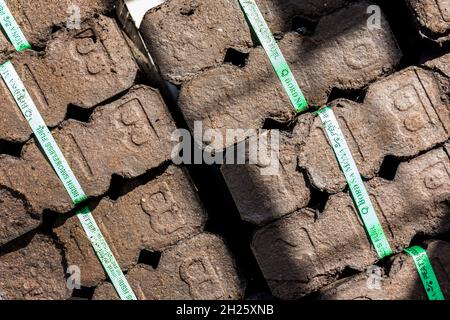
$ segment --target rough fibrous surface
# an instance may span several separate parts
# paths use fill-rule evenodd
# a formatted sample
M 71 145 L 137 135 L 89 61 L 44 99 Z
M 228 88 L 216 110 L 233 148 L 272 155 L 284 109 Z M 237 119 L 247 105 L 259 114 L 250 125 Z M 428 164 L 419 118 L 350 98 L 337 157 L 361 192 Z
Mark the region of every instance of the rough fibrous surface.
M 124 271 L 137 264 L 141 250 L 159 251 L 187 237 L 200 233 L 207 218 L 190 181 L 185 172 L 181 168 L 170 167 L 167 172 L 143 186 L 139 187 L 116 201 L 105 199 L 93 210 L 93 214 L 114 253 L 116 258 Z M 105 274 L 77 218 L 73 217 L 55 231 L 65 248 L 68 264 L 81 266 L 81 282 L 83 286 L 95 286 L 105 279 Z
M 116 22 L 106 16 L 84 22 L 80 30 L 58 32 L 58 37 L 48 43 L 45 51 L 41 53 L 29 51 L 15 54 L 11 60 L 44 119 L 49 127 L 57 126 L 65 118 L 69 105 L 85 108 L 91 108 L 131 87 L 136 77 L 138 69 L 137 65 Z M 31 133 L 31 129 L 20 112 L 13 98 L 5 84 L 0 82 L 0 97 L 2 101 L 2 116 L 0 120 L 0 139 L 18 142 L 23 142 L 29 139 Z
M 180 243 L 164 252 L 163 253 L 157 269 L 144 265 L 138 265 L 127 274 L 127 279 L 139 298 L 148 300 L 175 299 L 181 300 L 185 299 L 206 300 L 223 299 L 227 300 L 241 298 L 246 285 L 239 276 L 234 262 L 225 244 L 221 238 L 205 233 Z M 114 299 L 118 298 L 111 284 L 105 284 L 98 287 L 94 295 L 94 299 Z
M 329 103 L 336 114 L 394 254 L 380 261 L 366 234 L 332 150 L 314 111 L 296 115 L 260 44 L 250 29 L 236 0 L 170 0 L 148 12 L 140 30 L 157 68 L 147 63 L 143 44 L 132 42 L 140 38 L 126 12 L 116 15 L 113 10 L 119 2 L 108 0 L 8 0 L 8 5 L 34 49 L 17 54 L 4 36 L 0 34 L 0 60 L 11 59 L 89 199 L 87 204 L 120 266 L 139 299 L 259 299 L 263 298 L 308 299 L 428 299 L 411 257 L 400 252 L 410 245 L 422 245 L 427 251 L 446 298 L 450 296 L 448 245 L 450 230 L 450 70 L 448 0 L 367 1 L 363 0 L 255 0 L 268 24 L 310 104 L 318 107 Z M 119 299 L 75 214 L 72 202 L 36 142 L 5 85 L 0 81 L 0 250 L 0 299 L 61 299 L 74 298 Z M 196 141 L 205 151 L 205 164 L 183 167 L 172 164 L 176 124 L 197 129 L 201 120 L 205 141 Z M 241 150 L 244 140 L 249 149 L 242 155 L 247 164 L 210 165 L 209 159 L 234 158 L 233 149 Z M 279 153 L 274 142 L 278 133 L 280 137 Z M 179 153 L 190 159 L 190 150 Z M 73 290 L 78 284 L 78 275 L 82 290 Z M 380 281 L 380 290 L 370 289 Z M 158 86 L 161 92 L 146 85 Z
M 334 102 L 334 112 L 362 176 L 372 179 L 379 171 L 385 158 L 390 155 L 402 159 L 413 157 L 447 141 L 450 135 L 450 104 L 447 97 L 449 79 L 445 76 L 450 54 L 429 62 L 422 68 L 409 68 L 370 85 L 363 103 L 357 103 L 342 99 Z M 252 223 L 261 224 L 292 212 L 307 205 L 310 199 L 310 193 L 301 171 L 306 173 L 309 180 L 315 188 L 332 193 L 341 192 L 346 186 L 346 182 L 327 138 L 320 119 L 310 114 L 300 115 L 296 125 L 291 133 L 281 132 L 280 147 L 280 170 L 277 175 L 263 176 L 259 166 L 248 164 L 244 166 L 228 165 L 221 169 L 243 219 Z
M 41 219 L 40 215 L 32 214 L 29 206 L 24 198 L 12 189 L 1 187 L 0 192 L 0 245 L 5 243 L 18 237 L 33 229 L 37 228 L 41 223 Z
M 144 86 L 136 86 L 126 96 L 108 105 L 96 109 L 87 123 L 70 120 L 64 123 L 61 128 L 53 132 L 55 139 L 88 196 L 102 195 L 107 191 L 113 174 L 128 178 L 137 177 L 171 159 L 172 144 L 170 138 L 175 126 L 157 90 Z M 0 189 L 5 186 L 20 193 L 31 207 L 31 212 L 39 214 L 46 208 L 59 212 L 67 212 L 73 205 L 66 191 L 51 167 L 33 141 L 30 141 L 24 148 L 20 159 L 4 155 L 0 155 Z M 8 232 L 0 236 L 1 243 L 10 238 L 9 232 L 18 233 L 12 228 L 6 228 Z M 5 219 L 4 224 L 9 225 L 15 221 L 11 219 Z M 6 200 L 18 202 L 6 194 Z
M 305 180 L 303 173 L 298 170 L 298 162 L 297 160 L 301 145 L 302 137 L 308 133 L 309 126 L 314 116 L 310 114 L 304 116 L 301 120 L 303 122 L 295 127 L 292 134 L 280 132 L 279 165 L 274 172 L 269 171 L 270 174 L 265 174 L 264 170 L 267 169 L 267 163 L 260 156 L 257 164 L 249 164 L 248 159 L 245 165 L 228 164 L 222 166 L 221 170 L 228 187 L 231 192 L 240 213 L 242 219 L 251 223 L 260 225 L 268 222 L 299 209 L 307 206 L 310 200 L 310 191 Z M 264 152 L 269 156 L 270 148 L 268 152 Z M 250 149 L 246 144 L 246 150 Z M 263 150 L 259 144 L 260 151 Z
M 7 246 L 3 247 L 0 251 L 0 297 L 4 300 L 29 300 L 66 299 L 70 298 L 71 290 L 67 289 L 63 265 L 63 259 L 60 251 L 53 240 L 47 236 L 39 234 L 31 234 L 20 240 L 19 249 L 13 250 Z
M 435 73 L 418 68 L 409 68 L 370 86 L 363 103 L 359 104 L 345 100 L 336 101 L 334 111 L 361 174 L 367 178 L 372 178 L 378 172 L 385 157 L 389 155 L 401 158 L 412 157 L 448 140 L 450 136 L 450 105 L 445 97 L 449 89 L 444 87 L 448 80 Z M 305 138 L 305 144 L 299 155 L 299 165 L 307 170 L 312 182 L 317 188 L 331 192 L 337 192 L 344 189 L 346 183 L 331 147 L 328 142 L 320 119 L 316 118 L 309 134 Z
M 28 41 L 33 45 L 44 45 L 46 40 L 51 36 L 54 27 L 68 28 L 73 27 L 78 27 L 71 22 L 81 21 L 100 13 L 104 13 L 112 9 L 115 0 L 60 0 L 56 1 L 48 0 L 35 0 L 31 1 L 23 0 L 10 0 L 6 3 Z M 0 38 L 0 44 L 8 43 L 3 34 Z M 12 45 L 8 45 L 8 52 L 14 49 Z
M 404 253 L 402 253 L 394 257 L 390 269 L 386 275 L 369 273 L 370 272 L 363 273 L 337 282 L 323 289 L 320 293 L 320 298 L 324 300 L 427 300 L 428 298 L 421 281 L 412 257 Z M 450 257 L 448 253 L 450 252 L 450 243 L 442 241 L 433 241 L 427 245 L 427 253 L 445 298 L 450 295 Z
M 292 0 L 279 0 L 275 1 L 271 0 L 257 0 L 255 1 L 263 15 L 272 33 L 277 34 L 288 32 L 296 27 L 296 19 L 304 19 L 313 20 L 349 3 L 349 0 L 306 0 L 302 1 Z
M 242 14 L 237 1 L 221 0 L 209 0 L 205 1 L 193 0 L 170 0 L 160 6 L 150 10 L 146 15 L 141 25 L 141 31 L 151 54 L 159 68 L 164 79 L 176 83 L 180 83 L 209 67 L 221 64 L 224 59 L 227 49 L 231 47 L 240 50 L 248 50 L 252 43 L 250 31 Z
M 407 0 L 408 5 L 414 13 L 419 27 L 422 33 L 426 36 L 439 41 L 445 41 L 450 39 L 450 4 L 449 0 Z
M 222 64 L 229 48 L 246 52 L 253 46 L 250 30 L 237 1 L 221 0 L 168 0 L 160 6 L 148 11 L 141 26 L 141 31 L 151 53 L 160 69 L 163 78 L 177 84 L 184 82 L 196 74 L 214 66 Z M 297 16 L 314 18 L 341 6 L 347 1 L 341 0 L 313 0 L 303 1 L 283 0 L 275 2 L 271 0 L 262 0 L 257 3 L 273 33 L 282 33 L 290 31 L 294 26 L 293 19 Z
M 383 28 L 371 30 L 367 29 L 366 4 L 359 4 L 338 11 L 321 19 L 313 36 L 305 37 L 293 32 L 286 34 L 279 44 L 302 90 L 310 104 L 320 106 L 325 104 L 332 89 L 336 88 L 347 90 L 361 88 L 390 70 L 398 63 L 401 54 L 386 21 L 383 18 Z M 180 93 L 179 104 L 189 126 L 193 129 L 195 121 L 202 121 L 204 129 L 218 129 L 225 136 L 226 129 L 260 129 L 268 117 L 283 122 L 289 121 L 294 116 L 294 110 L 263 49 L 259 48 L 251 51 L 245 67 L 241 67 L 230 64 L 224 64 L 199 74 L 183 86 Z M 209 147 L 220 150 L 231 146 L 233 141 L 222 144 L 211 143 Z M 241 141 L 245 137 L 238 137 L 237 141 Z M 196 141 L 200 146 L 203 141 Z
M 324 211 L 317 217 L 312 211 L 304 210 L 296 212 L 257 231 L 253 240 L 254 251 L 267 281 L 276 297 L 284 299 L 293 299 L 298 298 L 334 281 L 346 266 L 360 271 L 377 261 L 377 255 L 370 244 L 358 215 L 347 192 L 330 197 Z M 409 246 L 412 239 L 417 233 L 432 235 L 441 234 L 450 230 L 450 225 L 448 201 L 450 197 L 450 158 L 443 149 L 437 149 L 401 165 L 393 182 L 377 178 L 369 182 L 367 188 L 374 206 L 392 249 L 397 252 Z

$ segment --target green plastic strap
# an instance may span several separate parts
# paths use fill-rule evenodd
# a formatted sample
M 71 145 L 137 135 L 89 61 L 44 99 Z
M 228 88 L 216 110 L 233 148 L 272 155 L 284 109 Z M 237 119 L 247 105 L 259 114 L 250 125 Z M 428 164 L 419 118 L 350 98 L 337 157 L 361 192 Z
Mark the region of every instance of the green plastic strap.
M 28 122 L 38 141 L 44 152 L 67 191 L 75 206 L 87 199 L 86 195 L 53 137 L 29 94 L 11 62 L 8 61 L 0 66 L 0 74 L 14 98 L 23 115 Z M 97 255 L 121 299 L 128 300 L 136 300 L 136 296 L 133 292 L 99 228 L 89 208 L 85 207 L 76 213 Z
M 246 17 L 266 52 L 276 73 L 280 80 L 296 112 L 300 113 L 308 110 L 308 103 L 301 90 L 295 78 L 278 45 L 254 0 L 238 0 Z
M 426 252 L 421 246 L 415 246 L 404 250 L 405 252 L 413 258 L 416 267 L 423 285 L 427 294 L 429 300 L 446 300 L 442 292 L 438 281 L 430 261 Z
M 7 6 L 4 0 L 0 0 L 0 22 L 6 34 L 10 40 L 17 51 L 23 51 L 32 47 L 28 42 L 17 22 L 13 16 L 11 12 Z
M 392 254 L 391 249 L 382 227 L 379 221 L 358 169 L 332 109 L 327 107 L 317 111 L 325 129 L 327 136 L 335 154 L 339 164 L 348 184 L 355 204 L 373 245 L 380 258 L 388 256 Z

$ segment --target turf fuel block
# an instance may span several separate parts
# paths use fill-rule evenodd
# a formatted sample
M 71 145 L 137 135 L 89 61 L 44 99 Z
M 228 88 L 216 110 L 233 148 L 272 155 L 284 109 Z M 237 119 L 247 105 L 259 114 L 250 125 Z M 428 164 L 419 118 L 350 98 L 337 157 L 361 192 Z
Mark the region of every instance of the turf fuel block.
M 156 269 L 150 266 L 141 264 L 129 271 L 126 277 L 137 296 L 141 300 L 163 300 L 167 299 L 190 300 L 233 300 L 242 298 L 245 287 L 245 283 L 240 277 L 233 258 L 222 239 L 217 236 L 204 233 L 182 242 L 162 253 L 161 259 Z M 111 284 L 106 283 L 97 287 L 93 299 L 110 300 L 118 298 Z
M 47 125 L 54 128 L 65 119 L 69 105 L 89 109 L 130 88 L 133 84 L 137 74 L 138 67 L 116 22 L 112 19 L 102 16 L 97 19 L 85 21 L 82 25 L 82 29 L 69 31 L 62 30 L 58 32 L 53 40 L 48 43 L 45 51 L 41 53 L 30 51 L 14 54 L 11 60 Z M 13 97 L 4 82 L 0 80 L 0 97 L 3 102 L 2 107 L 2 116 L 0 120 L 0 139 L 16 142 L 23 142 L 28 140 L 31 134 L 31 129 L 21 113 Z
M 29 43 L 35 46 L 43 46 L 51 36 L 55 29 L 65 28 L 69 29 L 80 30 L 80 23 L 89 18 L 97 14 L 105 13 L 112 9 L 114 4 L 114 0 L 61 0 L 57 1 L 47 0 L 35 0 L 31 1 L 23 0 L 7 0 L 7 5 Z M 6 48 L 9 52 L 15 49 L 11 45 L 7 46 L 1 46 L 3 52 Z M 1 35 L 0 43 L 8 43 L 5 37 Z
M 112 176 L 117 175 L 126 178 L 136 177 L 170 160 L 173 146 L 170 140 L 171 134 L 176 128 L 158 91 L 145 86 L 136 86 L 124 97 L 109 104 L 96 109 L 87 123 L 71 120 L 67 121 L 58 129 L 53 131 L 54 137 L 87 195 L 92 196 L 102 195 L 108 190 Z M 27 204 L 30 212 L 40 215 L 45 208 L 62 213 L 71 209 L 73 204 L 62 184 L 43 154 L 32 140 L 24 146 L 21 158 L 4 155 L 0 155 L 0 190 L 7 189 L 1 194 L 14 203 L 9 205 L 19 205 L 17 201 Z M 9 239 L 9 232 L 17 235 L 18 231 L 11 227 L 5 227 L 6 233 L 1 238 Z M 36 217 L 26 217 L 19 209 L 18 214 L 25 218 L 23 224 L 34 223 L 25 221 L 30 218 L 35 221 Z M 18 224 L 14 220 L 6 219 L 4 223 L 7 226 Z
M 145 16 L 141 25 L 141 32 L 151 54 L 159 68 L 164 79 L 176 84 L 180 84 L 197 74 L 202 72 L 208 68 L 222 64 L 227 54 L 228 49 L 232 48 L 239 51 L 246 52 L 253 46 L 251 32 L 243 13 L 237 1 L 221 0 L 212 1 L 186 0 L 168 0 L 159 6 L 149 10 Z M 290 31 L 295 27 L 294 17 L 299 16 L 303 17 L 316 18 L 343 5 L 347 1 L 337 0 L 319 0 L 301 1 L 283 0 L 279 1 L 265 0 L 256 1 L 273 34 L 278 34 Z
M 342 193 L 330 197 L 323 212 L 319 215 L 308 209 L 297 211 L 258 230 L 254 236 L 252 247 L 264 275 L 275 296 L 282 299 L 297 299 L 335 281 L 346 267 L 362 271 L 377 261 L 378 257 L 371 245 L 349 194 Z M 415 234 L 434 236 L 450 231 L 450 224 L 448 202 L 450 198 L 450 163 L 449 156 L 442 148 L 438 148 L 410 161 L 401 164 L 394 181 L 389 181 L 377 178 L 367 183 L 367 188 L 378 217 L 393 251 L 398 252 L 408 247 Z
M 64 300 L 70 298 L 72 291 L 66 284 L 65 271 L 63 265 L 63 258 L 61 253 L 54 241 L 47 236 L 38 233 L 28 235 L 24 238 L 20 239 L 20 243 L 15 243 L 16 246 L 8 245 L 2 247 L 0 251 L 0 296 L 2 300 Z
M 309 114 L 301 118 L 300 122 L 291 133 L 280 131 L 279 136 L 279 155 L 276 159 L 276 166 L 265 158 L 272 150 L 273 146 L 265 150 L 258 144 L 258 152 L 263 152 L 263 158 L 258 153 L 258 162 L 252 165 L 248 156 L 244 164 L 226 164 L 221 167 L 221 171 L 240 213 L 242 219 L 253 224 L 261 225 L 301 208 L 306 207 L 310 200 L 310 190 L 303 174 L 298 170 L 297 161 L 297 155 L 300 149 L 302 139 L 307 133 L 314 116 Z M 251 139 L 246 139 L 246 149 L 249 153 Z M 266 138 L 270 145 L 274 144 L 272 140 Z M 265 172 L 269 167 L 271 171 Z
M 115 201 L 105 198 L 92 212 L 98 224 L 117 260 L 123 270 L 127 270 L 136 265 L 141 251 L 145 249 L 152 252 L 159 251 L 185 238 L 192 236 L 201 232 L 207 217 L 189 178 L 183 169 L 171 166 L 164 174 L 141 186 Z M 83 286 L 96 286 L 106 279 L 106 275 L 92 247 L 76 217 L 72 217 L 55 231 L 60 240 L 64 244 L 66 258 L 69 264 L 80 266 L 82 275 L 81 282 Z
M 279 44 L 305 96 L 311 105 L 321 106 L 326 103 L 333 88 L 348 90 L 361 88 L 392 70 L 399 61 L 401 54 L 386 20 L 382 19 L 383 29 L 367 29 L 367 4 L 362 3 L 340 10 L 322 18 L 312 36 L 305 37 L 293 32 L 286 34 Z M 220 130 L 225 137 L 226 129 L 260 129 L 268 118 L 281 122 L 287 122 L 293 118 L 294 110 L 282 85 L 274 72 L 265 52 L 260 48 L 250 50 L 245 66 L 238 66 L 231 64 L 223 64 L 207 70 L 196 76 L 182 86 L 179 99 L 179 105 L 192 131 L 196 121 L 202 121 L 204 130 L 211 129 Z M 215 142 L 202 145 L 218 150 L 231 146 L 234 141 L 224 143 Z M 201 146 L 203 141 L 196 141 Z
M 41 215 L 32 213 L 30 208 L 27 202 L 20 194 L 15 191 L 5 187 L 0 187 L 0 199 L 2 199 L 0 203 L 0 245 L 12 240 L 38 227 L 41 223 Z
M 442 42 L 450 40 L 450 0 L 406 0 L 411 10 L 415 17 L 417 24 L 422 35 L 437 41 Z
M 346 5 L 348 5 L 349 1 L 343 0 L 308 0 L 304 1 L 288 0 L 281 0 L 277 1 L 267 0 L 257 0 L 255 1 L 264 17 L 272 33 L 276 35 L 291 31 L 297 27 L 297 21 L 304 19 L 310 23 L 314 20 L 330 12 Z
M 222 63 L 228 48 L 232 47 L 236 49 L 246 51 L 252 44 L 251 34 L 237 1 L 222 0 L 214 1 L 180 0 L 170 0 L 147 12 L 142 22 L 140 30 L 150 52 L 161 72 L 164 79 L 178 84 L 188 79 L 206 68 Z
M 352 277 L 343 279 L 332 284 L 321 290 L 319 297 L 323 300 L 429 300 L 423 284 L 419 276 L 418 271 L 411 256 L 405 253 L 401 253 L 392 258 L 392 263 L 386 275 L 380 268 L 369 268 L 364 272 Z M 449 259 L 450 245 L 448 242 L 440 241 L 432 241 L 426 246 L 426 251 L 444 297 L 450 296 L 450 257 Z
M 334 111 L 361 174 L 367 178 L 372 178 L 379 170 L 386 156 L 393 156 L 400 158 L 412 157 L 448 140 L 450 127 L 450 106 L 445 90 L 448 79 L 434 72 L 415 67 L 411 67 L 378 82 L 370 86 L 362 104 L 344 100 L 336 101 Z M 311 178 L 313 185 L 322 190 L 334 193 L 344 189 L 346 183 L 332 149 L 327 140 L 321 120 L 317 117 L 299 155 L 299 166 L 305 168 Z
M 333 109 L 360 172 L 365 178 L 372 178 L 377 175 L 386 156 L 394 156 L 400 159 L 413 157 L 449 140 L 450 120 L 450 105 L 448 97 L 449 79 L 445 76 L 450 73 L 447 67 L 450 54 L 428 62 L 423 68 L 411 67 L 370 85 L 365 100 L 361 103 L 344 100 L 335 101 Z M 244 220 L 257 224 L 261 224 L 292 212 L 307 205 L 309 200 L 309 192 L 304 182 L 303 172 L 307 173 L 308 178 L 315 188 L 332 193 L 343 191 L 347 184 L 325 133 L 321 120 L 308 113 L 299 117 L 298 122 L 291 133 L 281 132 L 280 169 L 275 176 L 262 176 L 257 165 L 226 165 L 222 169 L 225 179 Z

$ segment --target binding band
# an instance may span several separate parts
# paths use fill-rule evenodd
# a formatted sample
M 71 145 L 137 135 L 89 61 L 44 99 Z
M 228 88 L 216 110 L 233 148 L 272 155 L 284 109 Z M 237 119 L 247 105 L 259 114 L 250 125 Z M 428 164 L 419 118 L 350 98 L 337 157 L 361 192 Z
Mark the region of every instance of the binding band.
M 346 179 L 356 207 L 365 227 L 371 241 L 379 257 L 382 258 L 391 255 L 392 251 L 389 244 L 382 227 L 379 221 L 374 208 L 352 155 L 332 109 L 328 107 L 318 110 L 318 114 L 323 124 L 329 141 L 332 147 L 341 169 Z
M 17 22 L 10 11 L 4 0 L 0 0 L 0 23 L 3 29 L 11 42 L 17 51 L 23 51 L 27 49 L 31 49 L 31 45 L 28 42 Z
M 247 19 L 262 45 L 268 56 L 273 67 L 285 90 L 296 112 L 299 113 L 304 112 L 308 110 L 308 103 L 301 90 L 292 72 L 279 47 L 257 5 L 254 0 L 239 0 L 240 5 Z
M 446 300 L 442 292 L 438 281 L 430 261 L 426 252 L 421 246 L 415 246 L 404 250 L 406 253 L 412 257 L 425 290 L 430 301 L 431 300 Z
M 52 166 L 68 193 L 74 204 L 77 205 L 83 202 L 88 198 L 82 188 L 44 121 L 36 106 L 20 78 L 11 62 L 8 61 L 0 65 L 0 74 L 14 98 L 23 115 L 28 122 L 39 143 Z M 77 211 L 77 216 L 91 243 L 103 267 L 108 275 L 120 298 L 124 300 L 135 300 L 137 299 L 107 243 L 92 214 L 88 206 L 82 209 Z M 4 0 L 0 0 L 0 23 L 16 50 L 21 51 L 32 48 L 31 47 L 11 13 Z

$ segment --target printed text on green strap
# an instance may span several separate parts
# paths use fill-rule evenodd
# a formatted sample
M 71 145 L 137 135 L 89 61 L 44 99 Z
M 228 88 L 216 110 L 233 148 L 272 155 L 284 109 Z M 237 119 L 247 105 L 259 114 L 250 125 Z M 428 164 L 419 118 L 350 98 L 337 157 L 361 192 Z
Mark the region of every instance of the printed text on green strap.
M 76 204 L 83 202 L 87 197 L 52 135 L 11 62 L 8 61 L 0 66 L 0 74 L 10 91 L 23 115 L 28 122 L 39 143 L 51 164 L 64 186 L 75 205 Z M 95 221 L 94 217 L 88 208 L 85 208 L 76 213 L 87 235 L 90 240 L 99 259 L 106 271 L 118 293 L 121 299 L 136 300 L 135 296 Z
M 15 19 L 11 13 L 4 0 L 0 0 L 0 23 L 9 39 L 17 51 L 23 51 L 32 47 L 28 42 L 22 31 L 18 25 Z
M 327 136 L 335 154 L 339 164 L 348 184 L 355 204 L 373 245 L 380 258 L 389 256 L 392 252 L 382 227 L 379 221 L 369 196 L 367 192 L 355 162 L 334 114 L 331 108 L 324 108 L 318 112 L 326 132 Z
M 416 246 L 403 250 L 407 253 L 413 258 L 416 267 L 426 292 L 429 300 L 445 300 L 444 296 L 442 292 L 438 281 L 430 261 L 426 252 L 424 249 L 418 246 Z
M 268 56 L 274 69 L 282 84 L 296 112 L 300 113 L 306 111 L 308 108 L 308 104 L 288 64 L 283 55 L 264 18 L 254 0 L 238 0 L 247 18 Z

